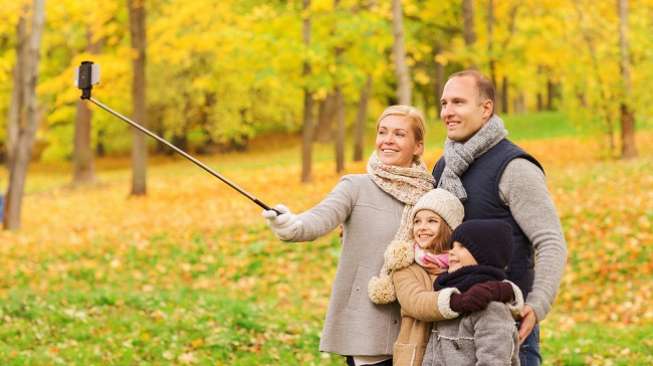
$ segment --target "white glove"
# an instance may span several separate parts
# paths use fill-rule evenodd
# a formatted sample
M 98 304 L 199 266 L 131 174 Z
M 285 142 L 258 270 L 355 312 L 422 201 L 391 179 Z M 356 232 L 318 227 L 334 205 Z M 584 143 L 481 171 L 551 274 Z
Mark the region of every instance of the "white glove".
M 298 219 L 298 216 L 290 212 L 288 208 L 281 204 L 279 204 L 273 208 L 282 213 L 280 215 L 273 210 L 263 210 L 262 215 L 266 220 L 268 225 L 280 240 L 286 241 L 293 240 L 298 231 L 303 225 L 302 221 Z

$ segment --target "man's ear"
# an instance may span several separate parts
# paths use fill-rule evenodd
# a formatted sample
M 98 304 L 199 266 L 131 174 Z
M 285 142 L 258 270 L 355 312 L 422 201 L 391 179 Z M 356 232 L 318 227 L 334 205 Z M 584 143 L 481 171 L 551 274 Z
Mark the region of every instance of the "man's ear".
M 494 103 L 489 99 L 485 99 L 482 103 L 481 105 L 483 109 L 483 113 L 482 116 L 484 120 L 488 120 L 493 114 L 494 108 Z

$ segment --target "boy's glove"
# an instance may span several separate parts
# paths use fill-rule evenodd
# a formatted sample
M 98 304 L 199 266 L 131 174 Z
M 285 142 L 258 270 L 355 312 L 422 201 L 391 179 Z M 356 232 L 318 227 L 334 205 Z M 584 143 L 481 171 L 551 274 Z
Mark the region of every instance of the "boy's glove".
M 494 301 L 505 302 L 510 302 L 514 300 L 514 293 L 511 285 L 507 282 L 495 281 L 479 283 L 474 285 L 462 294 L 452 294 L 450 300 L 450 309 L 458 313 L 465 314 L 474 312 L 484 310 L 490 302 Z
M 295 214 L 291 213 L 289 209 L 285 206 L 280 204 L 274 207 L 274 208 L 282 213 L 279 215 L 273 210 L 263 210 L 262 215 L 266 220 L 268 225 L 276 235 L 280 239 L 285 241 L 292 240 L 303 224 L 302 223 Z

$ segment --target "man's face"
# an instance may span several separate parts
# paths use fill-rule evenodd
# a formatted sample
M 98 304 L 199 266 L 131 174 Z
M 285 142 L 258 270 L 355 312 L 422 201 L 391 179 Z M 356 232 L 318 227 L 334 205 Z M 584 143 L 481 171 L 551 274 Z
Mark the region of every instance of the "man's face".
M 481 97 L 474 78 L 470 76 L 459 76 L 448 80 L 444 87 L 441 102 L 441 118 L 444 123 L 447 130 L 447 136 L 452 140 L 459 142 L 465 142 L 479 130 L 487 120 L 491 117 L 493 105 L 492 101 Z

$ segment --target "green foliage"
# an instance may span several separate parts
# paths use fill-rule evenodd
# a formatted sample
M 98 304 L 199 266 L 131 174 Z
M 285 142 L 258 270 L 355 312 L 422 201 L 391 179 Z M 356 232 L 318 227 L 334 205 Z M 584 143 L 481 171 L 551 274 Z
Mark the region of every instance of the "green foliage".
M 187 139 L 191 148 L 244 146 L 256 136 L 276 132 L 294 133 L 301 129 L 303 87 L 310 88 L 319 102 L 338 84 L 342 86 L 348 110 L 348 125 L 354 120 L 360 89 L 369 74 L 374 81 L 370 109 L 370 119 L 395 98 L 395 81 L 391 56 L 392 39 L 390 2 L 342 0 L 336 9 L 332 0 L 313 0 L 310 9 L 303 13 L 301 1 L 273 2 L 254 0 L 207 0 L 188 2 L 173 0 L 147 2 L 147 73 L 148 125 L 167 138 Z M 618 21 L 614 3 L 564 0 L 494 2 L 492 36 L 488 32 L 488 3 L 476 3 L 474 16 L 476 43 L 468 47 L 463 40 L 462 10 L 459 1 L 403 1 L 406 48 L 414 86 L 414 103 L 435 120 L 437 103 L 436 90 L 442 86 L 435 71 L 438 64 L 444 66 L 444 76 L 473 64 L 489 76 L 493 72 L 501 95 L 505 79 L 511 113 L 533 110 L 548 95 L 547 84 L 552 85 L 554 108 L 564 113 L 580 129 L 618 132 L 618 103 L 624 98 L 619 70 Z M 91 59 L 102 65 L 102 84 L 94 90 L 97 97 L 126 115 L 131 114 L 131 51 L 126 5 L 119 1 L 105 1 L 100 4 L 74 1 L 47 2 L 46 30 L 44 34 L 38 93 L 44 117 L 39 136 L 43 159 L 55 161 L 71 158 L 72 132 L 79 92 L 71 86 L 73 72 L 82 60 Z M 646 0 L 636 6 L 631 4 L 629 17 L 633 91 L 630 97 L 640 127 L 653 124 L 653 99 L 647 88 L 653 78 L 653 40 L 650 36 L 652 3 Z M 24 2 L 2 1 L 0 33 L 0 115 L 6 116 L 11 97 L 16 26 Z M 100 142 L 109 154 L 127 153 L 131 139 L 130 129 L 98 109 L 93 116 L 93 144 Z M 308 48 L 302 42 L 302 18 L 311 17 L 311 42 Z M 302 63 L 307 60 L 313 70 L 309 77 L 302 77 Z M 4 137 L 6 124 L 0 124 L 0 142 Z M 342 51 L 338 61 L 335 56 L 337 48 Z

